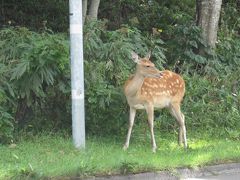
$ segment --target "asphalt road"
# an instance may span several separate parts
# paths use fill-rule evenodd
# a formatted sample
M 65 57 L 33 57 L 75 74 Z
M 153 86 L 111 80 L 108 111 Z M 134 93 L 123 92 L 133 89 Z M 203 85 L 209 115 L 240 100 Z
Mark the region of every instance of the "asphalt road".
M 197 178 L 189 178 L 185 180 L 240 180 L 240 173 L 224 173 L 226 174 L 222 174 L 213 176 L 209 176 Z
M 114 176 L 102 177 L 93 177 L 85 179 L 83 180 L 240 180 L 240 163 L 230 163 L 228 164 L 222 164 L 210 166 L 202 167 L 204 168 L 194 169 L 185 168 L 181 169 L 177 169 L 172 171 L 170 171 L 150 172 L 137 174 L 132 174 L 123 176 L 123 175 Z M 79 180 L 79 178 L 75 178 L 77 179 Z

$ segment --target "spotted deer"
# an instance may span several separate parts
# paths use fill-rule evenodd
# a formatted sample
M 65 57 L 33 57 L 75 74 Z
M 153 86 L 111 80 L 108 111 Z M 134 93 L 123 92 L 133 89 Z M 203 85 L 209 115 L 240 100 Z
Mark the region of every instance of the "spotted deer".
M 129 120 L 129 126 L 126 141 L 123 148 L 125 150 L 129 147 L 129 143 L 132 129 L 134 122 L 136 110 L 141 109 L 145 109 L 147 113 L 149 126 L 151 135 L 152 151 L 155 152 L 157 148 L 154 135 L 154 108 L 168 108 L 171 114 L 177 121 L 179 125 L 179 144 L 184 143 L 184 147 L 187 148 L 186 128 L 185 127 L 184 116 L 180 109 L 181 102 L 184 96 L 185 90 L 185 83 L 183 79 L 177 74 L 173 72 L 166 70 L 160 72 L 150 60 L 150 54 L 144 58 L 140 58 L 135 52 L 132 52 L 132 58 L 135 63 L 137 63 L 136 68 L 135 74 L 130 77 L 126 82 L 124 86 L 124 92 L 128 103 L 130 107 Z

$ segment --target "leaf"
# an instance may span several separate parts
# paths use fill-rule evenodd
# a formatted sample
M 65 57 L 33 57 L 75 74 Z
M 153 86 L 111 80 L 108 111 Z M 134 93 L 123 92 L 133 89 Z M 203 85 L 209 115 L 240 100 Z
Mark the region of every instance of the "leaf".
M 19 160 L 19 158 L 16 154 L 12 154 L 15 159 Z
M 9 83 L 4 84 L 7 86 L 8 90 L 8 91 L 12 97 L 15 97 L 15 94 L 13 89 L 10 85 Z
M 195 58 L 195 61 L 201 64 L 206 63 L 206 58 L 202 56 L 198 55 L 195 55 L 194 60 Z
M 18 79 L 23 76 L 23 75 L 29 67 L 29 62 L 25 60 L 24 61 L 18 64 L 12 71 L 12 75 L 10 80 Z
M 197 48 L 198 48 L 197 42 L 195 41 L 189 41 L 189 44 L 194 47 Z

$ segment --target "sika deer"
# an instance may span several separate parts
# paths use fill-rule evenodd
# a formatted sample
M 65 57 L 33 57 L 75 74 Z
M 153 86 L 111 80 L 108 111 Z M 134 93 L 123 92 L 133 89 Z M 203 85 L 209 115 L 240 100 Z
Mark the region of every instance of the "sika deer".
M 180 105 L 185 93 L 185 84 L 183 79 L 177 74 L 173 72 L 167 70 L 159 71 L 155 66 L 149 59 L 150 55 L 144 58 L 140 58 L 136 53 L 132 52 L 132 58 L 135 63 L 137 63 L 136 70 L 135 74 L 130 77 L 126 82 L 124 88 L 124 92 L 130 107 L 129 124 L 128 132 L 127 136 L 126 141 L 123 148 L 125 150 L 129 147 L 129 143 L 132 129 L 134 122 L 136 111 L 138 109 L 146 109 L 148 117 L 148 122 L 150 129 L 151 135 L 152 149 L 155 153 L 157 148 L 154 136 L 154 123 L 153 125 L 154 117 L 154 108 L 169 108 L 170 112 L 176 119 L 179 125 L 179 144 L 184 143 L 184 147 L 187 148 L 186 130 L 185 126 L 184 117 L 180 109 Z

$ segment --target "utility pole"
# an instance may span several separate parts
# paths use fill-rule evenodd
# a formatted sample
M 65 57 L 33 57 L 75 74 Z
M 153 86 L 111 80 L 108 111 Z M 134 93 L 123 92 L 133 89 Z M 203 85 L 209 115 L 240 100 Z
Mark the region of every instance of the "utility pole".
M 83 55 L 83 35 L 82 12 L 82 0 L 69 0 L 70 12 L 70 42 L 71 49 L 70 47 L 71 61 L 71 84 L 72 106 L 72 127 L 73 141 L 76 148 L 85 148 L 85 120 L 84 97 L 84 78 Z

